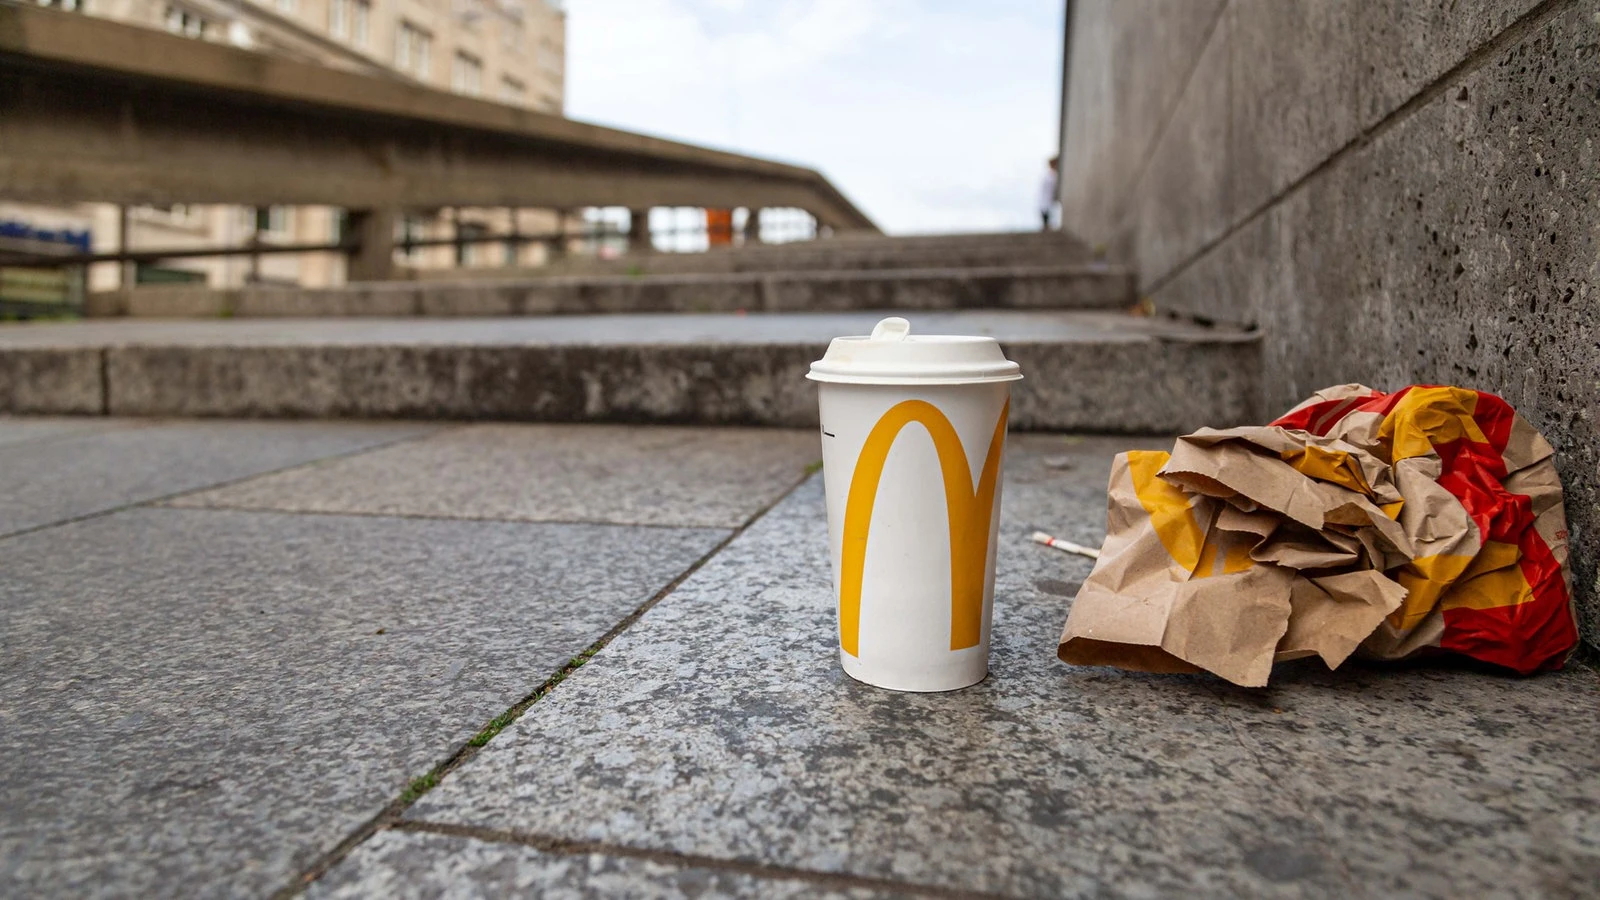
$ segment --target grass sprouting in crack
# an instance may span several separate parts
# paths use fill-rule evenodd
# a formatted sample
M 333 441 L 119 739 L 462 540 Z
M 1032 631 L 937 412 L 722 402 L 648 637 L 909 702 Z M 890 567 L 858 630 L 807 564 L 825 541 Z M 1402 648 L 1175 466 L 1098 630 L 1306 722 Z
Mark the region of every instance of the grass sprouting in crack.
M 467 743 L 472 747 L 482 747 L 518 718 L 534 703 L 541 699 L 573 672 L 584 665 L 598 652 L 598 648 L 591 647 L 571 659 L 557 672 L 548 679 L 539 691 L 525 702 L 495 717 Z
M 400 798 L 401 803 L 408 805 L 414 802 L 438 784 L 439 780 L 439 772 L 435 770 L 412 780 Z
M 467 746 L 475 750 L 484 746 L 554 688 L 573 672 L 588 662 L 598 651 L 599 647 L 591 647 L 571 659 L 545 682 L 535 694 L 490 720 L 484 727 L 467 742 Z M 409 806 L 438 785 L 446 770 L 452 767 L 452 762 L 446 764 L 422 776 L 413 779 L 399 798 L 400 805 Z

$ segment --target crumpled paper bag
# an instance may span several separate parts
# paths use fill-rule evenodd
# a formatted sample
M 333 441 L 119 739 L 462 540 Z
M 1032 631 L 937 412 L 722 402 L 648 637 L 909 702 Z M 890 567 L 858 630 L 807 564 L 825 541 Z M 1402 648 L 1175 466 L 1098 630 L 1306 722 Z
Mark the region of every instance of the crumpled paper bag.
M 1432 650 L 1457 653 L 1526 674 L 1560 667 L 1578 643 L 1567 568 L 1567 531 L 1552 447 L 1496 395 L 1453 387 L 1415 386 L 1387 394 L 1354 384 L 1320 391 L 1270 425 L 1195 432 L 1179 439 L 1171 453 L 1134 451 L 1115 457 L 1109 487 L 1108 528 L 1100 558 L 1075 599 L 1057 651 L 1062 661 L 1156 672 L 1211 672 L 1242 686 L 1265 686 L 1274 662 L 1315 655 L 1333 669 L 1355 654 L 1393 660 Z

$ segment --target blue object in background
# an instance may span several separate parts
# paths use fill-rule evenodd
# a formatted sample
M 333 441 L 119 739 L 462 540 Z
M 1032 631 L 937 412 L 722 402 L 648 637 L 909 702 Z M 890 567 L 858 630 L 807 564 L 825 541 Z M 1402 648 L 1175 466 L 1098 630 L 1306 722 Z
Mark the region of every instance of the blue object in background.
M 91 252 L 91 234 L 89 230 L 76 231 L 71 229 L 45 229 L 37 228 L 26 222 L 12 219 L 0 220 L 0 238 L 9 238 L 33 240 L 43 242 L 68 244 L 84 253 Z

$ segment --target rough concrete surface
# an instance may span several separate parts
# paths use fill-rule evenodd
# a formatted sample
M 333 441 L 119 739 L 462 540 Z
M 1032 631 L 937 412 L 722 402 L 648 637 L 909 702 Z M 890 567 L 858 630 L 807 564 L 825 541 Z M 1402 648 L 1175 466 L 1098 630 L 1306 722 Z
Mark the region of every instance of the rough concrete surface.
M 808 345 L 670 345 L 520 346 L 511 342 L 474 346 L 334 345 L 235 347 L 125 347 L 108 350 L 113 413 L 132 415 L 372 417 L 467 419 L 477 418 L 567 422 L 596 421 L 803 426 L 815 420 L 815 403 L 803 373 L 821 351 Z
M 212 288 L 204 284 L 141 285 L 132 290 L 97 293 L 86 305 L 85 315 L 94 318 L 113 316 L 131 316 L 147 318 L 213 318 L 230 315 L 238 304 L 240 289 Z
M 127 415 L 495 419 L 815 426 L 815 388 L 803 376 L 833 336 L 868 333 L 884 312 L 820 314 L 603 316 L 499 319 L 349 319 L 82 323 L 48 328 L 0 329 L 0 355 L 48 341 L 104 349 L 110 411 Z M 1117 313 L 990 310 L 909 313 L 917 333 L 992 334 L 1022 365 L 1026 378 L 1015 387 L 1013 424 L 1020 429 L 1161 432 L 1246 421 L 1256 352 L 1255 335 Z
M 1086 538 L 1104 521 L 1103 490 L 1111 452 L 1127 441 L 1021 437 L 1008 452 L 991 674 L 979 687 L 942 695 L 894 694 L 853 682 L 839 672 L 820 483 L 815 479 L 750 528 L 583 668 L 407 812 L 408 819 L 513 832 L 530 840 L 564 840 L 699 856 L 1022 896 L 1341 896 L 1434 889 L 1455 897 L 1513 893 L 1532 885 L 1581 888 L 1599 861 L 1600 821 L 1588 813 L 1600 798 L 1600 770 L 1586 738 L 1600 728 L 1600 675 L 1585 667 L 1526 681 L 1452 670 L 1356 667 L 1332 675 L 1311 661 L 1281 667 L 1272 690 L 1239 690 L 1207 677 L 1147 676 L 1065 666 L 1053 656 L 1067 606 L 1090 563 L 1027 541 L 1036 526 Z
M 1309 3 L 1278 3 L 1271 0 L 1232 0 L 1228 13 L 1233 40 L 1227 117 L 1232 134 L 1231 158 L 1224 162 L 1232 171 L 1231 224 L 1258 209 L 1367 129 L 1373 126 L 1535 6 L 1538 0 L 1410 0 L 1400 3 L 1366 3 L 1355 0 Z M 1165 275 L 1165 269 L 1144 271 L 1152 279 Z
M 110 347 L 231 346 L 355 346 L 392 344 L 419 347 L 502 344 L 580 346 L 617 344 L 687 346 L 793 342 L 824 346 L 834 336 L 867 333 L 886 314 L 909 318 L 915 334 L 987 334 L 1006 344 L 1027 339 L 1044 341 L 1139 340 L 1148 336 L 1177 338 L 1206 336 L 1214 332 L 1177 323 L 1107 311 L 943 310 L 939 311 L 870 311 L 749 315 L 721 314 L 645 314 L 419 321 L 408 318 L 341 318 L 305 320 L 80 322 L 0 326 L 0 351 L 43 348 L 75 350 Z
M 774 272 L 973 267 L 1043 264 L 1058 265 L 1091 257 L 1082 242 L 1062 232 L 1027 231 L 904 236 L 834 237 L 805 241 L 711 249 L 705 252 L 632 254 L 610 259 L 587 256 L 568 256 L 535 268 L 458 270 L 450 273 L 417 272 L 418 278 L 443 280 L 610 273 L 619 275 L 727 272 Z
M 1074 2 L 1070 54 L 1072 68 L 1063 113 L 1066 123 L 1060 180 L 1063 228 L 1093 244 L 1113 245 L 1117 227 L 1128 219 L 1128 201 L 1179 98 L 1188 85 L 1207 38 L 1226 6 L 1226 0 L 1119 0 L 1115 2 L 1083 2 Z
M 454 429 L 422 439 L 318 465 L 304 467 L 178 498 L 173 505 L 535 521 L 574 521 L 735 528 L 791 488 L 821 453 L 816 431 L 605 426 L 483 425 Z
M 1223 234 L 1235 216 L 1233 182 L 1235 178 L 1228 110 L 1231 81 L 1228 70 L 1233 54 L 1233 17 L 1225 13 L 1212 32 L 1211 40 L 1202 48 L 1191 77 L 1153 148 L 1148 167 L 1130 187 L 1128 199 L 1131 231 L 1135 249 L 1133 258 L 1144 283 L 1168 271 L 1199 248 Z
M 1537 0 L 1411 0 L 1383 3 L 1342 0 L 1308 3 L 1243 0 L 1200 2 L 1086 0 L 1075 4 L 1064 144 L 1067 160 L 1062 177 L 1063 219 L 1066 227 L 1093 243 L 1113 247 L 1115 258 L 1136 262 L 1144 282 L 1158 281 L 1228 227 L 1234 226 L 1397 109 L 1537 6 Z
M 260 895 L 282 887 L 441 760 L 712 548 L 727 531 L 306 516 L 219 510 L 138 509 L 7 539 L 0 588 L 0 752 L 7 761 L 0 798 L 0 893 L 7 896 Z
M 1047 342 L 1006 344 L 1009 356 L 1020 363 L 1026 378 L 1013 388 L 1012 426 L 1020 430 L 1059 430 L 1141 434 L 1190 431 L 1203 426 L 1223 427 L 1253 421 L 1253 398 L 1260 375 L 1258 345 L 1252 336 L 1217 334 L 1213 338 L 1074 344 Z
M 1355 2 L 1348 4 L 1360 33 L 1360 47 L 1344 65 L 1364 65 L 1370 76 L 1361 82 L 1360 104 L 1363 127 L 1369 127 L 1402 105 L 1442 75 L 1482 49 L 1484 45 L 1534 9 L 1565 5 L 1534 0 L 1411 0 L 1407 2 L 1376 5 Z
M 64 436 L 128 426 L 136 421 L 83 416 L 73 417 L 14 417 L 0 414 L 0 447 L 43 440 L 48 440 Z
M 87 420 L 111 427 L 101 431 L 63 431 L 31 440 L 0 443 L 0 535 L 47 524 L 390 443 L 426 433 L 436 427 L 417 423 L 338 423 L 133 421 L 104 418 Z M 17 426 L 0 424 L 0 434 Z
M 239 317 L 275 316 L 280 317 L 313 316 L 402 316 L 419 314 L 424 300 L 414 284 L 387 282 L 357 282 L 334 289 L 310 290 L 301 288 L 269 287 L 240 289 L 230 297 L 224 296 L 226 314 Z
M 652 860 L 581 853 L 557 855 L 514 844 L 486 842 L 452 835 L 385 831 L 359 847 L 346 862 L 312 885 L 306 895 L 314 900 L 381 897 L 398 898 L 535 896 L 542 898 L 649 898 L 653 900 L 709 900 L 744 897 L 778 900 L 869 900 L 916 895 L 884 888 L 826 888 L 809 879 L 761 876 L 662 860 Z
M 904 310 L 953 309 L 1125 309 L 1134 302 L 1132 276 L 1124 270 L 1092 266 L 1088 267 L 1015 269 L 976 269 L 918 278 L 890 277 L 867 279 L 855 272 L 824 273 L 803 279 L 768 279 L 763 308 L 773 311 L 801 312 L 811 310 L 899 309 Z
M 771 311 L 846 311 L 866 309 L 955 309 L 980 308 L 1119 309 L 1131 305 L 1133 282 L 1129 272 L 1094 263 L 1016 265 L 960 269 L 936 260 L 918 269 L 628 275 L 554 276 L 446 281 L 359 283 L 330 288 L 259 287 L 211 290 L 189 286 L 142 288 L 97 299 L 96 312 L 155 318 L 411 316 L 436 317 L 619 313 Z
M 1586 0 L 1552 6 L 1559 13 L 1455 84 L 1270 209 L 1155 292 L 1162 308 L 1259 325 L 1263 335 L 1262 407 L 1267 415 L 1328 384 L 1358 381 L 1388 390 L 1416 382 L 1457 384 L 1493 392 L 1506 398 L 1553 442 L 1567 494 L 1574 576 L 1586 640 L 1600 639 L 1600 325 L 1600 154 L 1589 135 L 1600 120 L 1600 76 L 1594 48 L 1600 37 L 1600 2 Z
M 1229 42 L 1220 79 L 1221 100 L 1209 109 L 1187 111 L 1179 115 L 1207 117 L 1227 130 L 1227 144 L 1206 150 L 1174 145 L 1173 154 L 1201 156 L 1191 165 L 1212 167 L 1226 173 L 1228 194 L 1216 209 L 1223 228 L 1233 225 L 1348 142 L 1366 125 L 1361 113 L 1361 91 L 1371 81 L 1364 54 L 1369 36 L 1362 23 L 1385 16 L 1376 2 L 1365 15 L 1351 0 L 1279 3 L 1274 0 L 1231 0 L 1225 21 Z M 1201 244 L 1193 242 L 1159 266 L 1143 269 L 1148 281 L 1158 279 L 1194 253 Z M 1185 200 L 1182 183 L 1168 182 L 1163 200 L 1185 204 L 1215 199 L 1211 193 Z
M 101 354 L 93 349 L 77 347 L 54 347 L 43 344 L 6 350 L 0 354 L 0 411 L 13 413 L 100 414 L 105 411 Z M 9 326 L 6 330 L 16 332 L 47 326 Z

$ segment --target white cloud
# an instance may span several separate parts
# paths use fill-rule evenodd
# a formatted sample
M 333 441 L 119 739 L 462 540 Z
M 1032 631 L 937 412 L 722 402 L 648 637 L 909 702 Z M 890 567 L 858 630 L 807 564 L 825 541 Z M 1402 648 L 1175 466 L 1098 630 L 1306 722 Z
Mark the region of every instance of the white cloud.
M 759 0 L 570 0 L 568 43 L 568 110 L 572 117 L 816 166 L 889 231 L 967 230 L 1033 226 L 1033 196 L 1044 161 L 1056 148 L 1061 0 Z

